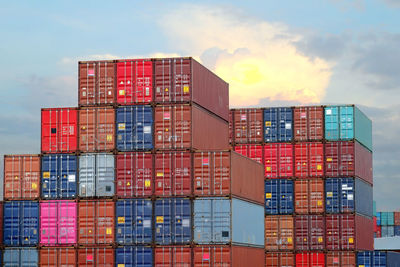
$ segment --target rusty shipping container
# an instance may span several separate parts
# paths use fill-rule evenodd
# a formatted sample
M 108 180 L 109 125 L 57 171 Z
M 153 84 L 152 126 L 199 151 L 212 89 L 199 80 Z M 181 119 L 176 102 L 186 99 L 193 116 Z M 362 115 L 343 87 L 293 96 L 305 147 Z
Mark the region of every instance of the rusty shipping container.
M 295 267 L 295 254 L 292 252 L 267 252 L 266 255 L 266 267 Z
M 40 155 L 4 155 L 4 200 L 29 200 L 38 199 L 40 195 Z
M 154 249 L 154 267 L 187 267 L 192 266 L 192 249 L 188 246 L 159 246 Z
M 294 220 L 293 216 L 286 215 L 284 216 L 265 216 L 265 249 L 271 251 L 277 251 L 294 250 Z
M 263 137 L 263 110 L 259 108 L 260 109 L 251 109 L 246 108 L 242 109 L 233 109 L 233 127 L 234 137 L 233 141 L 235 144 L 239 144 L 243 143 L 247 144 L 254 143 L 262 143 L 264 138 Z
M 93 267 L 114 267 L 115 265 L 115 251 L 113 248 L 109 247 L 85 247 L 83 248 L 79 248 L 78 250 L 77 261 L 78 266 Z
M 294 141 L 309 141 L 322 140 L 324 137 L 324 108 L 321 106 L 313 106 L 309 107 L 294 107 Z
M 295 243 L 295 247 L 297 251 L 320 250 L 324 250 L 325 246 L 325 221 L 324 216 L 320 215 L 305 215 L 301 216 L 295 216 L 295 230 L 296 234 Z
M 229 85 L 219 77 L 192 58 L 167 58 L 163 59 L 154 59 L 154 76 L 155 102 L 160 104 L 181 103 L 194 103 L 215 114 L 227 122 L 229 119 L 229 95 L 228 93 Z
M 223 150 L 229 148 L 228 122 L 223 120 L 215 115 L 196 105 L 161 105 L 155 107 L 155 149 L 160 150 L 189 149 L 202 150 Z
M 355 252 L 343 251 L 328 251 L 326 257 L 326 267 L 353 267 L 357 266 L 356 263 L 356 257 Z
M 294 176 L 293 166 L 294 160 L 294 152 L 293 148 L 294 148 L 293 144 L 285 143 L 270 143 L 264 145 L 264 159 L 263 163 L 265 168 L 265 177 L 270 179 L 283 178 L 290 178 Z
M 78 78 L 79 82 L 78 97 L 79 106 L 109 105 L 115 103 L 116 81 L 116 64 L 112 61 L 83 61 L 79 63 L 79 74 Z
M 43 247 L 39 249 L 39 267 L 54 267 L 58 266 L 67 267 L 76 267 L 76 260 L 77 252 L 75 248 L 71 247 Z
M 295 158 L 295 176 L 298 178 L 323 177 L 324 173 L 324 147 L 323 143 L 319 142 L 303 142 L 301 143 L 296 143 L 294 148 Z
M 263 164 L 264 159 L 263 152 L 263 145 L 253 144 L 242 144 L 244 145 L 240 145 L 234 146 L 234 151 L 242 155 L 252 159 L 262 164 Z
M 92 108 L 81 108 L 79 111 L 79 150 L 82 152 L 102 152 L 113 151 L 115 148 L 115 110 L 111 107 L 96 107 Z
M 325 208 L 324 207 L 324 180 L 320 179 L 302 179 L 294 181 L 294 186 L 295 212 L 298 214 L 308 214 L 323 213 Z

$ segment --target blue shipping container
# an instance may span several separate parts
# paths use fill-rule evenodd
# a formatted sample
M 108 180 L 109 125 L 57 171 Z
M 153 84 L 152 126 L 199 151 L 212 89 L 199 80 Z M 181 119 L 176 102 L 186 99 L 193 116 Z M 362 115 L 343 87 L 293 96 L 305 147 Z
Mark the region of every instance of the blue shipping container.
M 264 142 L 287 142 L 292 140 L 293 136 L 293 112 L 291 108 L 265 108 L 264 111 Z
M 41 168 L 42 172 L 41 179 L 41 185 L 42 183 L 41 192 L 42 198 L 47 199 L 75 198 L 77 191 L 77 156 L 73 155 L 63 154 L 56 155 L 46 155 L 42 156 Z
M 373 267 L 372 261 L 372 257 L 373 253 L 372 251 L 363 251 L 361 252 L 357 252 L 357 266 L 359 266 L 361 265 L 365 267 Z
M 12 201 L 4 203 L 4 212 L 3 237 L 4 245 L 9 246 L 34 246 L 38 244 L 39 234 L 38 236 L 39 228 L 39 203 L 34 201 Z
M 37 267 L 38 265 L 38 252 L 36 249 L 20 248 L 6 248 L 4 251 L 3 261 L 3 265 L 1 266 L 8 267 L 19 267 L 17 266 L 26 267 Z
M 292 180 L 282 179 L 272 179 L 265 181 L 265 213 L 269 215 L 288 214 L 292 214 L 294 211 L 293 195 L 294 191 L 294 184 Z
M 394 235 L 396 236 L 400 236 L 400 226 L 394 226 Z
M 394 212 L 381 212 L 381 217 L 380 222 L 382 226 L 393 226 L 394 224 Z
M 152 248 L 139 246 L 135 247 L 131 246 L 127 246 L 125 247 L 118 247 L 115 252 L 116 256 L 116 261 L 115 266 L 134 267 L 153 267 L 153 252 Z
M 377 212 L 376 215 L 377 213 L 376 217 L 377 221 L 377 226 L 381 226 L 381 212 Z
M 116 114 L 117 144 L 117 149 L 120 151 L 145 150 L 151 150 L 153 147 L 153 110 L 151 106 L 141 105 L 136 106 L 129 106 L 117 108 Z
M 189 199 L 175 198 L 170 199 L 156 199 L 154 208 L 155 212 L 155 239 L 156 243 L 165 245 L 172 244 L 186 244 L 190 243 L 192 239 L 191 228 L 191 217 L 192 213 L 191 206 L 191 202 Z
M 119 244 L 147 244 L 152 242 L 152 204 L 151 200 L 139 199 L 131 199 L 127 200 L 120 200 L 116 202 L 116 220 L 117 224 L 116 241 Z

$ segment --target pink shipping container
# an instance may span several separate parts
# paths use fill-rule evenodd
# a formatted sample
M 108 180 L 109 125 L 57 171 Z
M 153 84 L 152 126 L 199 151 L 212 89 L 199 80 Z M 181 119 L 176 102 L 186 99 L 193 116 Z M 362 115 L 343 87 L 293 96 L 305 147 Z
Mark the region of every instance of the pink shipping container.
M 233 112 L 233 116 L 234 142 L 235 144 L 246 143 L 262 143 L 264 138 L 263 133 L 264 135 L 263 126 L 263 109 L 234 109 Z
M 52 246 L 57 245 L 76 244 L 77 240 L 77 204 L 75 201 L 61 200 L 53 200 L 49 201 L 40 201 L 40 244 Z
M 294 159 L 293 154 L 294 156 L 293 145 L 288 143 L 270 143 L 264 145 L 264 157 L 265 177 L 273 179 L 278 178 L 290 178 L 294 176 L 293 165 Z
M 303 143 L 299 143 L 295 144 L 295 176 L 299 178 L 320 177 L 324 176 L 324 145 L 320 142 L 305 142 Z
M 236 152 L 242 155 L 250 158 L 262 164 L 263 164 L 263 146 L 261 145 L 250 144 L 247 144 L 243 145 L 239 145 L 234 147 L 235 152 Z
M 314 106 L 310 107 L 294 107 L 294 137 L 295 141 L 309 141 L 322 140 L 324 136 L 324 108 L 320 106 Z

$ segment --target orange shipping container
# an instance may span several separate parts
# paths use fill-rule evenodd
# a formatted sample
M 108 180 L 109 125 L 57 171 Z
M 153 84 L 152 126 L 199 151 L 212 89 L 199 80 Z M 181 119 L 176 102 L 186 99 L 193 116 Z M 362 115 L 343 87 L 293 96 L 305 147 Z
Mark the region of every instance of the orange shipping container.
M 295 212 L 298 214 L 324 213 L 324 181 L 321 179 L 305 179 L 303 180 L 296 180 L 294 184 L 295 184 Z
M 266 255 L 266 267 L 294 267 L 295 265 L 295 254 L 291 252 L 280 252 L 276 253 L 272 252 L 267 252 Z
M 329 252 L 328 251 L 326 258 L 327 258 L 326 263 L 326 267 L 356 267 L 356 257 L 355 252 L 337 251 L 333 252 L 333 251 Z
M 39 251 L 39 257 L 40 267 L 53 267 L 57 266 L 68 267 L 75 267 L 76 265 L 76 250 L 75 248 L 67 247 L 42 247 Z
M 310 107 L 294 107 L 294 137 L 295 141 L 303 141 L 322 140 L 324 136 L 324 108 L 320 106 L 314 106 Z
M 394 225 L 396 226 L 400 226 L 400 212 L 394 212 Z
M 294 250 L 294 221 L 293 216 L 267 216 L 265 219 L 265 249 L 273 251 L 280 250 Z
M 31 199 L 38 199 L 40 195 L 40 155 L 4 155 L 4 199 L 9 200 L 14 200 L 23 199 L 27 200 Z

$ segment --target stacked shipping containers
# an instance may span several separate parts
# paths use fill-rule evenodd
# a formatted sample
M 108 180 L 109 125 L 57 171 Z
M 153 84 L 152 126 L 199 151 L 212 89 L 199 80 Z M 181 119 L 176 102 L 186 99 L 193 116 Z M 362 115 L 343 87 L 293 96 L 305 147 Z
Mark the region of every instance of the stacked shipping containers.
M 400 212 L 396 211 L 394 212 L 375 212 L 374 217 L 374 237 L 377 238 L 400 236 Z

